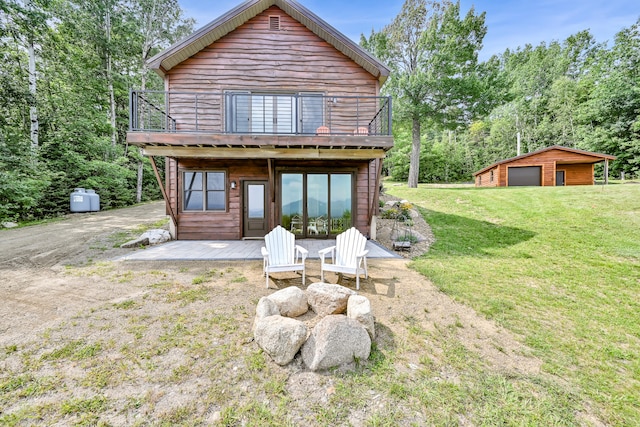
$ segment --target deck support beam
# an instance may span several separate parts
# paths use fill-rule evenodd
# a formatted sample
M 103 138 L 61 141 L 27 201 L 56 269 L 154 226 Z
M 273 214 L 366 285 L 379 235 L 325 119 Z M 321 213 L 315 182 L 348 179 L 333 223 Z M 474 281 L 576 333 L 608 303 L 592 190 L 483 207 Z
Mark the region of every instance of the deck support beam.
M 167 194 L 158 170 L 155 160 L 154 156 L 149 156 L 155 176 L 161 190 L 161 192 L 165 201 L 166 207 L 169 213 L 174 225 L 177 226 L 178 222 L 177 221 L 177 217 L 173 211 Z
M 177 158 L 235 159 L 316 159 L 321 160 L 334 159 L 363 160 L 380 159 L 385 157 L 385 150 L 381 149 L 331 149 L 313 148 L 305 149 L 283 148 L 233 148 L 211 147 L 195 147 L 145 146 L 142 153 L 147 156 L 161 156 Z

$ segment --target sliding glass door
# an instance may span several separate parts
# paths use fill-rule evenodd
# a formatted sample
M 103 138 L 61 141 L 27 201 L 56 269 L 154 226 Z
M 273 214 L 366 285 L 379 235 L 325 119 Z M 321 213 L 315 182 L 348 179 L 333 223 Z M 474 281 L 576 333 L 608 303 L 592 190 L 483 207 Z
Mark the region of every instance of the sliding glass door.
M 281 177 L 280 194 L 281 192 L 281 225 L 293 233 L 299 235 L 304 234 L 303 207 L 303 174 L 297 173 L 283 173 Z
M 325 237 L 338 234 L 352 226 L 352 173 L 321 173 L 285 172 L 280 175 L 280 199 L 281 225 L 295 234 L 304 237 Z
M 245 91 L 227 92 L 225 96 L 225 103 L 226 131 L 232 133 L 281 134 L 315 134 L 319 126 L 324 126 L 324 96 L 318 93 L 282 94 L 254 93 Z

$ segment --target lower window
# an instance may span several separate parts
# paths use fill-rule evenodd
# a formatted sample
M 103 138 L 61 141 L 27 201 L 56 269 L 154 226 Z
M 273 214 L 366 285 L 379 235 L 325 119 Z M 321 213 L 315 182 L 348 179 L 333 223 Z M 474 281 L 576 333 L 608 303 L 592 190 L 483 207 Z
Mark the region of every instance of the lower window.
M 295 234 L 303 236 L 316 237 L 338 234 L 352 227 L 352 173 L 282 173 L 280 178 L 281 198 L 281 225 Z
M 183 209 L 186 211 L 226 211 L 226 175 L 224 171 L 185 171 L 183 174 Z

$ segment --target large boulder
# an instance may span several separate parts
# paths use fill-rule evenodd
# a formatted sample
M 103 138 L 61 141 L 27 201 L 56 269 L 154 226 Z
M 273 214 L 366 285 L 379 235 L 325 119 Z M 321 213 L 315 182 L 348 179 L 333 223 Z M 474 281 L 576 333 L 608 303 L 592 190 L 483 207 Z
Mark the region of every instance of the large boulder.
M 138 238 L 128 241 L 120 245 L 121 248 L 138 248 L 142 246 L 147 246 L 149 245 L 149 241 L 148 237 L 138 237 Z
M 320 320 L 303 346 L 301 350 L 303 361 L 308 368 L 314 371 L 327 369 L 351 363 L 356 359 L 364 360 L 368 359 L 371 349 L 371 340 L 368 333 L 358 322 L 343 315 L 329 315 Z
M 347 317 L 356 321 L 363 326 L 370 336 L 372 341 L 375 337 L 375 331 L 374 318 L 369 299 L 360 295 L 353 295 L 348 299 L 347 310 Z
M 274 302 L 267 297 L 261 297 L 256 307 L 256 316 L 255 316 L 252 330 L 255 334 L 256 327 L 259 321 L 267 317 L 271 316 L 280 315 L 279 309 L 275 302 Z
M 306 326 L 303 322 L 291 318 L 275 315 L 256 320 L 255 324 L 254 337 L 257 344 L 279 365 L 285 365 L 292 361 L 307 337 L 308 330 Z
M 308 306 L 307 297 L 304 291 L 297 287 L 292 286 L 278 291 L 266 297 L 275 303 L 279 310 L 279 314 L 282 316 L 291 317 L 297 317 L 305 314 L 308 310 Z
M 314 312 L 321 317 L 334 314 L 341 314 L 346 312 L 348 299 L 351 295 L 356 295 L 355 291 L 336 284 L 330 284 L 319 282 L 310 285 L 307 289 L 307 296 L 308 302 Z
M 166 242 L 172 239 L 169 231 L 162 229 L 150 229 L 143 233 L 143 234 L 139 237 L 143 239 L 148 238 L 150 245 L 154 245 Z
M 261 297 L 256 307 L 256 318 L 259 319 L 275 315 L 281 315 L 280 310 L 277 304 L 272 300 L 268 297 Z
M 169 231 L 162 229 L 152 229 L 145 232 L 137 238 L 130 241 L 126 242 L 119 247 L 124 248 L 135 248 L 143 246 L 160 244 L 171 240 L 171 237 Z

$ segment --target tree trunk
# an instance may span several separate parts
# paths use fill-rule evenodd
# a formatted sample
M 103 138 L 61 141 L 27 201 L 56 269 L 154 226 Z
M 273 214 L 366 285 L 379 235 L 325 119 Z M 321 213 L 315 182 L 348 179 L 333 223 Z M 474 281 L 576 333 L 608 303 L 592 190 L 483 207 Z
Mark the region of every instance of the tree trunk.
M 408 188 L 417 188 L 418 180 L 419 176 L 420 156 L 420 151 L 421 147 L 420 140 L 420 136 L 421 131 L 420 126 L 420 120 L 417 116 L 413 118 L 412 135 L 412 147 L 410 159 L 410 163 L 408 183 Z
M 140 159 L 138 162 L 137 174 L 136 197 L 136 202 L 140 204 L 141 200 L 143 187 L 143 170 L 144 172 L 142 156 L 143 157 L 142 149 L 140 147 L 139 152 Z M 145 55 L 143 51 L 142 60 L 142 65 L 141 88 L 142 91 L 146 90 L 146 72 Z M 142 123 L 142 128 L 144 128 L 144 123 Z M 146 42 L 145 40 L 145 50 L 146 48 Z
M 34 160 L 39 144 L 38 138 L 39 130 L 38 114 L 36 100 L 37 90 L 36 67 L 35 49 L 33 41 L 29 40 L 28 44 L 29 68 L 29 90 L 32 97 L 30 105 L 30 124 L 31 150 Z
M 142 196 L 143 172 L 143 163 L 142 159 L 138 161 L 137 177 L 136 198 L 136 202 L 140 204 Z M 138 150 L 142 151 L 142 148 Z M 142 153 L 139 154 L 142 156 Z
M 111 47 L 111 13 L 108 9 L 105 18 L 105 26 L 107 42 L 106 65 L 108 88 L 110 100 L 110 121 L 112 128 L 111 141 L 112 145 L 115 149 L 117 142 L 116 113 L 115 97 L 113 83 L 112 60 L 112 56 L 110 51 Z

